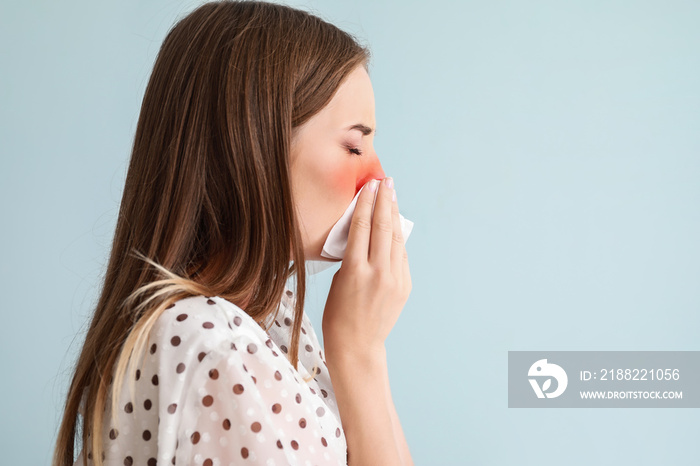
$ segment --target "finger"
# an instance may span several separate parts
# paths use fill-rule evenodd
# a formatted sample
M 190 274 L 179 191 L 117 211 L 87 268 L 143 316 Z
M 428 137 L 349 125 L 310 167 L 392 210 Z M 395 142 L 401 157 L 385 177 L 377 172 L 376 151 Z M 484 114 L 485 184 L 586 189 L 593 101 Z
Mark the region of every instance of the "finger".
M 391 177 L 386 177 L 381 181 L 375 204 L 370 237 L 369 252 L 369 262 L 382 269 L 390 267 L 390 255 L 392 242 L 393 226 L 391 215 L 393 184 Z
M 368 250 L 370 241 L 371 223 L 371 218 L 375 192 L 371 191 L 371 183 L 377 183 L 379 180 L 370 180 L 361 189 L 352 218 L 348 235 L 348 241 L 343 261 L 349 263 L 356 261 L 367 261 L 368 257 Z
M 397 200 L 392 200 L 391 210 L 393 230 L 391 250 L 391 271 L 398 276 L 402 273 L 404 250 L 404 244 L 398 205 Z

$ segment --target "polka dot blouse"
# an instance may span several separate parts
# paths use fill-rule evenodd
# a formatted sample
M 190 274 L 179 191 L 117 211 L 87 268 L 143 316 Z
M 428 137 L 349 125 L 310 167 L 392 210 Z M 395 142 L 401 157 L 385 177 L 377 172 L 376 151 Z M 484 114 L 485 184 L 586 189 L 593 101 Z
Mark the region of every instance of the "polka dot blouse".
M 278 315 L 267 333 L 249 316 L 234 304 L 219 297 L 188 297 L 177 302 L 160 316 L 150 335 L 142 366 L 135 374 L 133 399 L 128 389 L 129 381 L 124 382 L 117 425 L 112 425 L 108 406 L 103 429 L 106 465 L 202 465 L 206 466 L 237 465 L 347 465 L 347 447 L 322 349 L 308 318 L 304 313 L 300 345 L 300 371 L 296 370 L 287 358 L 293 312 L 293 292 L 285 290 Z M 315 363 L 318 368 L 315 377 L 307 384 L 302 378 L 309 375 Z M 82 465 L 82 451 L 75 464 Z

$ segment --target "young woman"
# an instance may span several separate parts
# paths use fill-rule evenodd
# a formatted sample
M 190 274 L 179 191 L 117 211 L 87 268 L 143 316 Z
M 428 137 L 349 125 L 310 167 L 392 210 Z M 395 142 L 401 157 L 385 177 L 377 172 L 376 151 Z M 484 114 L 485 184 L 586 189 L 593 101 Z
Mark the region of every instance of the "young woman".
M 367 70 L 370 53 L 348 34 L 310 14 L 277 3 L 224 1 L 204 4 L 178 22 L 168 34 L 157 57 L 143 101 L 104 285 L 71 381 L 53 464 L 166 465 L 413 464 L 391 397 L 384 342 L 409 296 L 411 281 L 394 189 L 383 171 L 372 143 L 375 130 L 374 96 Z M 306 260 L 322 260 L 321 249 L 330 230 L 363 186 L 354 211 L 344 260 L 332 283 L 323 316 L 324 352 L 304 311 Z M 76 436 L 83 446 L 79 456 L 74 458 Z M 294 290 L 286 288 L 289 278 L 295 283 Z

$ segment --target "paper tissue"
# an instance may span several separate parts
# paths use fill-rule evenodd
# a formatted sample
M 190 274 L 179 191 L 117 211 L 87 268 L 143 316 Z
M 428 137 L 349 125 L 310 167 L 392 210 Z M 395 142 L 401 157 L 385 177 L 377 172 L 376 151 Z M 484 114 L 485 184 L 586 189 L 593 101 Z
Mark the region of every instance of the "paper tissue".
M 336 261 L 308 260 L 306 265 L 308 274 L 315 274 L 335 264 L 337 260 L 341 260 L 344 256 L 347 245 L 350 226 L 353 214 L 360 194 L 367 185 L 365 185 L 358 192 L 344 213 L 332 228 L 326 240 L 322 249 L 321 256 L 331 259 Z M 414 223 L 404 217 L 399 212 L 399 216 L 404 243 L 406 242 L 412 230 Z M 374 204 L 373 202 L 371 217 L 372 218 L 374 210 Z M 379 188 L 374 194 L 375 198 L 375 203 Z

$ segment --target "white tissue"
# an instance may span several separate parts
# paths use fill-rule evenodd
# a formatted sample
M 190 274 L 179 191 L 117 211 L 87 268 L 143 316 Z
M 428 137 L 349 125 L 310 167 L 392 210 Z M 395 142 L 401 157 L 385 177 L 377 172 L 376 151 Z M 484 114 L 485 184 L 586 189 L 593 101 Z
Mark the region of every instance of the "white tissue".
M 331 259 L 343 259 L 347 245 L 350 226 L 353 214 L 360 194 L 366 185 L 358 192 L 340 219 L 336 223 L 331 230 L 322 249 L 321 256 Z M 414 223 L 406 219 L 399 213 L 404 245 L 407 240 L 412 230 Z M 372 204 L 371 218 L 373 217 L 374 209 L 374 203 Z M 379 189 L 377 189 L 374 194 L 376 204 L 376 199 Z
M 321 255 L 331 260 L 309 260 L 305 261 L 305 266 L 307 275 L 311 275 L 316 274 L 338 263 L 337 261 L 343 259 L 346 249 L 351 221 L 358 198 L 364 186 L 358 192 L 342 216 L 336 223 L 331 230 L 324 244 Z M 404 243 L 406 242 L 413 228 L 413 222 L 404 218 L 400 213 L 399 215 Z M 374 210 L 374 204 L 373 202 L 371 217 L 372 218 Z M 376 201 L 376 196 L 379 190 L 375 191 L 375 203 Z

